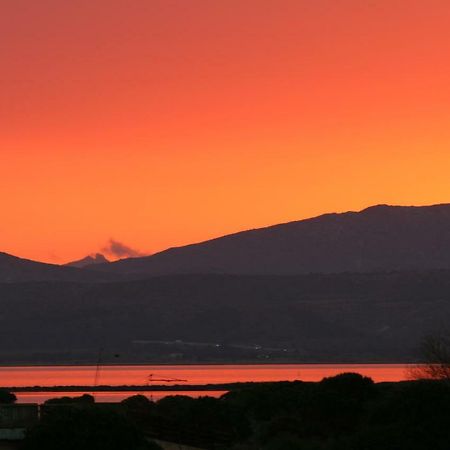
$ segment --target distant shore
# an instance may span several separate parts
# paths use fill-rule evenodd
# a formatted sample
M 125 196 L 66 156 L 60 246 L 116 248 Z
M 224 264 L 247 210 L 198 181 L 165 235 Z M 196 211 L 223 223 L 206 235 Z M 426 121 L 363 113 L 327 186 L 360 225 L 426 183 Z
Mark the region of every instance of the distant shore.
M 203 384 L 149 385 L 133 385 L 111 386 L 107 385 L 95 386 L 91 386 L 87 385 L 83 386 L 63 385 L 57 386 L 42 386 L 0 387 L 2 389 L 15 393 L 26 393 L 39 392 L 60 393 L 113 392 L 148 392 L 165 391 L 169 392 L 190 391 L 229 391 L 247 387 L 275 384 L 279 385 L 283 383 L 289 383 L 316 384 L 318 381 L 308 381 L 297 380 L 293 381 L 259 382 L 246 382 L 213 384 Z M 413 380 L 402 380 L 398 381 L 379 382 L 376 384 L 409 383 Z
M 91 386 L 87 385 L 83 386 L 68 385 L 50 386 L 21 386 L 17 387 L 13 386 L 0 388 L 15 393 L 40 392 L 53 392 L 58 393 L 62 392 L 66 393 L 93 392 L 141 392 L 164 391 L 206 391 L 229 390 L 247 386 L 255 385 L 268 384 L 272 382 L 245 382 L 243 383 L 204 384 L 200 385 L 199 384 L 153 385 L 133 385 L 111 386 L 107 385 L 95 386 Z

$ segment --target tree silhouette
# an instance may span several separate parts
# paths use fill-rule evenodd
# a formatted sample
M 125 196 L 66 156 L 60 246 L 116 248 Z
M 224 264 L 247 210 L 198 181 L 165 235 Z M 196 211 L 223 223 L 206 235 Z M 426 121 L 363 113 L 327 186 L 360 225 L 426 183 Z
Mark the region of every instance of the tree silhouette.
M 92 406 L 83 407 L 77 406 L 57 406 L 46 413 L 42 418 L 39 424 L 29 431 L 24 444 L 24 450 L 39 450 L 43 449 L 52 450 L 155 450 L 161 448 L 155 444 L 146 442 L 143 434 L 123 417 L 113 411 Z
M 421 343 L 420 352 L 423 364 L 413 368 L 410 370 L 412 378 L 417 378 L 450 380 L 450 331 L 442 331 L 437 333 L 426 336 Z
M 3 389 L 0 389 L 0 404 L 10 404 L 14 403 L 17 399 L 15 395 L 15 394 Z

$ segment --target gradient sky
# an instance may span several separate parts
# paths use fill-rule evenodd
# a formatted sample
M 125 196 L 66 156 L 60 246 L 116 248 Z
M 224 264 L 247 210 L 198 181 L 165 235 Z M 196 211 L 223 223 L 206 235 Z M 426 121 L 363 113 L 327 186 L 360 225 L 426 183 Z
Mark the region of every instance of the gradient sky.
M 112 238 L 147 253 L 244 229 L 304 218 L 325 212 L 361 209 L 374 203 L 425 205 L 450 201 L 450 2 L 446 0 L 62 0 L 0 0 L 0 251 L 49 262 L 64 262 L 101 249 Z

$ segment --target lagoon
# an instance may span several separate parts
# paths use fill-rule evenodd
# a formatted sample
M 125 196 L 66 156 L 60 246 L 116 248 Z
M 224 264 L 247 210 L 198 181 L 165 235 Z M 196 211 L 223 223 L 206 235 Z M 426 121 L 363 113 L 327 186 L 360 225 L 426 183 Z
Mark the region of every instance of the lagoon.
M 376 382 L 404 380 L 408 378 L 408 365 L 404 364 L 250 364 L 247 365 L 117 365 L 93 366 L 29 366 L 0 367 L 0 386 L 10 387 L 55 386 L 150 386 L 159 386 L 186 385 L 186 390 L 144 392 L 148 397 L 157 400 L 167 395 L 188 395 L 192 396 L 207 395 L 218 397 L 223 394 L 223 390 L 207 391 L 194 391 L 189 389 L 189 385 L 223 384 L 243 382 L 301 381 L 319 381 L 323 378 L 345 372 L 356 372 L 370 377 Z M 49 398 L 58 397 L 65 395 L 80 395 L 84 392 L 68 392 L 20 392 L 16 394 L 20 403 L 41 403 Z M 117 402 L 136 393 L 131 391 L 121 392 L 105 392 L 95 392 L 96 401 L 107 402 Z

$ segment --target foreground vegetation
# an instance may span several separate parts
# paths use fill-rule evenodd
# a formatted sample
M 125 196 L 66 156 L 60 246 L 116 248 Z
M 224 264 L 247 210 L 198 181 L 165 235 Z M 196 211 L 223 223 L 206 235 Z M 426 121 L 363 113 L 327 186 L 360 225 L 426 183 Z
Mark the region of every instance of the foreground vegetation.
M 206 449 L 321 450 L 447 450 L 450 446 L 450 384 L 446 381 L 425 380 L 375 384 L 371 379 L 357 374 L 347 373 L 315 383 L 305 382 L 288 382 L 249 384 L 228 393 L 219 399 L 204 397 L 196 399 L 184 396 L 168 396 L 154 403 L 142 395 L 133 396 L 116 405 L 95 404 L 91 396 L 50 400 L 43 406 L 41 422 L 29 432 L 24 445 L 24 450 L 45 449 L 60 449 L 133 450 L 159 448 L 156 444 L 150 443 L 151 438 L 186 444 Z

